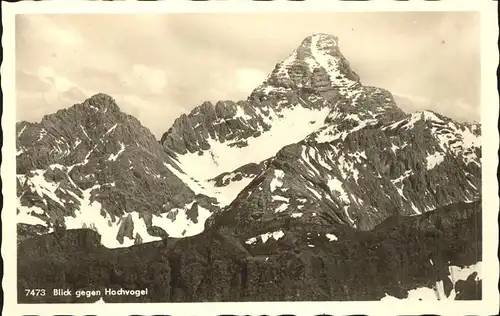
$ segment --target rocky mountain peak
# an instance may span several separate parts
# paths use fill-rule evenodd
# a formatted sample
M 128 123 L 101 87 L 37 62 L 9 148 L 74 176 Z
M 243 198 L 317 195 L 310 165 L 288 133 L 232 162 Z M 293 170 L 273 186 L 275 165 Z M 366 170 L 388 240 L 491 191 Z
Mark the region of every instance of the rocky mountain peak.
M 102 244 L 108 247 L 121 247 L 163 238 L 164 234 L 181 237 L 197 233 L 204 228 L 204 222 L 214 208 L 210 200 L 202 196 L 196 196 L 175 174 L 176 170 L 170 163 L 170 158 L 151 132 L 135 118 L 121 111 L 111 96 L 99 93 L 80 103 L 46 116 L 38 123 L 18 122 L 17 127 L 17 146 L 18 214 L 20 223 L 38 227 L 42 232 L 49 232 L 60 226 L 70 229 L 92 228 L 102 236 Z
M 299 48 L 307 48 L 313 51 L 314 47 L 311 45 L 318 45 L 318 49 L 321 53 L 328 54 L 333 50 L 338 50 L 338 45 L 339 39 L 335 36 L 330 34 L 324 33 L 315 33 L 306 37 L 302 42 Z
M 63 115 L 66 113 L 71 113 L 72 115 L 93 116 L 96 114 L 97 116 L 101 116 L 104 114 L 109 115 L 118 115 L 123 114 L 121 111 L 114 98 L 104 93 L 96 93 L 83 101 L 83 102 L 76 104 L 69 108 L 60 110 L 55 113 L 48 115 L 44 116 L 42 121 L 48 121 L 52 120 L 56 117 Z
M 85 100 L 82 104 L 91 108 L 96 108 L 104 112 L 113 111 L 120 111 L 120 109 L 116 102 L 114 98 L 104 93 L 98 93 L 94 95 Z
M 340 51 L 337 37 L 326 33 L 316 33 L 305 38 L 297 48 L 286 58 L 276 65 L 274 69 L 264 82 L 252 92 L 250 99 L 261 99 L 271 95 L 289 94 L 290 91 L 305 90 L 311 93 L 318 93 L 322 96 L 331 99 L 338 94 L 342 95 L 346 95 L 349 89 L 360 85 L 360 78 L 351 68 L 347 60 Z

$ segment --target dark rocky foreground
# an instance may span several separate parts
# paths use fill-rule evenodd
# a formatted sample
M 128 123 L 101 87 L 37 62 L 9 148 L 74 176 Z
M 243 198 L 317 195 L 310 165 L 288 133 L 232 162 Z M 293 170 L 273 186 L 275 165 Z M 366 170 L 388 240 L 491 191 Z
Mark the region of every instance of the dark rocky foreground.
M 466 266 L 481 261 L 481 202 L 455 204 L 416 216 L 389 218 L 370 231 L 358 231 L 345 226 L 336 228 L 337 242 L 317 237 L 326 227 L 301 225 L 287 227 L 285 237 L 276 241 L 272 238 L 263 244 L 249 245 L 234 235 L 224 234 L 218 226 L 209 227 L 200 235 L 182 239 L 170 239 L 137 245 L 127 248 L 108 249 L 100 245 L 100 236 L 91 229 L 68 230 L 26 238 L 18 243 L 18 297 L 20 303 L 96 302 L 100 297 L 84 298 L 53 296 L 52 289 L 95 290 L 107 288 L 148 289 L 148 296 L 104 296 L 105 302 L 195 302 L 218 301 L 280 301 L 379 300 L 387 294 L 404 299 L 408 290 L 423 286 L 431 287 L 439 280 L 443 280 L 446 294 L 450 293 L 452 285 L 447 277 L 449 265 Z M 481 284 L 471 276 L 467 281 L 458 281 L 454 289 L 459 292 L 456 299 L 481 299 Z M 47 296 L 25 296 L 25 289 L 46 288 Z M 305 238 L 315 246 L 310 247 L 304 242 Z

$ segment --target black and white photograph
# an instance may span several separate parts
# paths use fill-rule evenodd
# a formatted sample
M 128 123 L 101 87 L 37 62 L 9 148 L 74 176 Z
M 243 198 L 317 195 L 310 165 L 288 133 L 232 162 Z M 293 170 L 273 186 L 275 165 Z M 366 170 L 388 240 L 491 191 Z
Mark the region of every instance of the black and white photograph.
M 15 107 L 15 175 L 15 199 L 6 211 L 15 215 L 10 225 L 16 246 L 15 293 L 17 304 L 75 304 L 244 302 L 379 302 L 384 305 L 443 301 L 484 301 L 483 280 L 489 276 L 483 267 L 484 211 L 495 222 L 499 196 L 488 205 L 483 194 L 483 147 L 489 145 L 483 125 L 485 107 L 498 114 L 498 102 L 482 98 L 481 12 L 450 11 L 334 12 L 204 12 L 122 14 L 116 13 L 32 13 L 15 15 Z

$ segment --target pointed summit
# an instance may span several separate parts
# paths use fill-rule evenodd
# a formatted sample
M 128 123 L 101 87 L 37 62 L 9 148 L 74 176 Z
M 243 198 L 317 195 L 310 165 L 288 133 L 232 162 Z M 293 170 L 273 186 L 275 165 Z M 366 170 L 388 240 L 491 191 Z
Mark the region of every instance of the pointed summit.
M 277 64 L 275 68 L 262 84 L 253 91 L 251 98 L 279 94 L 286 94 L 293 90 L 307 89 L 322 94 L 327 93 L 329 94 L 333 93 L 346 94 L 348 88 L 361 84 L 359 76 L 351 69 L 349 63 L 340 51 L 337 37 L 326 33 L 314 33 L 304 39 L 298 47 L 284 60 Z
M 107 112 L 109 110 L 115 111 L 119 113 L 120 109 L 116 103 L 115 99 L 111 96 L 107 94 L 103 93 L 96 93 L 85 100 L 81 105 L 89 107 L 97 111 Z
M 311 43 L 318 43 L 318 42 L 326 46 L 337 47 L 339 39 L 335 36 L 330 34 L 324 33 L 315 33 L 307 37 L 302 41 L 302 45 L 311 45 Z

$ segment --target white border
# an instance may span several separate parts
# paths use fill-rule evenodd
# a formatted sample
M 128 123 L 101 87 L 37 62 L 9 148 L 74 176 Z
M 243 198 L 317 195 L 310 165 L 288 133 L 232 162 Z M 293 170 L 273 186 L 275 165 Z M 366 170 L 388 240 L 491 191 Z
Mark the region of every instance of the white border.
M 259 2 L 236 0 L 194 2 L 177 0 L 150 2 L 128 2 L 68 1 L 33 1 L 2 4 L 3 39 L 4 58 L 1 68 L 2 79 L 1 83 L 4 96 L 2 123 L 4 145 L 2 149 L 3 163 L 1 167 L 2 189 L 4 204 L 2 215 L 2 246 L 1 251 L 4 262 L 4 274 L 2 282 L 4 293 L 4 307 L 3 314 L 11 316 L 24 314 L 43 315 L 66 314 L 81 315 L 129 315 L 134 312 L 141 315 L 160 313 L 175 315 L 208 315 L 227 314 L 274 315 L 287 313 L 296 315 L 337 314 L 352 314 L 361 313 L 371 315 L 411 314 L 415 315 L 429 313 L 444 315 L 492 315 L 499 311 L 498 270 L 499 266 L 497 257 L 498 237 L 497 219 L 499 208 L 498 185 L 496 175 L 498 160 L 497 154 L 499 142 L 497 126 L 499 110 L 499 102 L 496 87 L 496 70 L 498 63 L 498 49 L 496 43 L 498 38 L 497 3 L 491 0 L 456 0 L 428 1 L 418 0 L 402 1 L 376 0 L 364 2 L 329 0 L 289 1 L 283 0 Z M 481 66 L 482 138 L 483 238 L 483 300 L 476 302 L 459 301 L 417 302 L 304 302 L 212 303 L 81 304 L 17 304 L 16 285 L 16 251 L 15 210 L 16 200 L 15 167 L 15 51 L 15 14 L 52 13 L 170 13 L 189 12 L 194 13 L 257 12 L 319 12 L 332 11 L 352 12 L 364 11 L 479 11 L 481 16 Z

